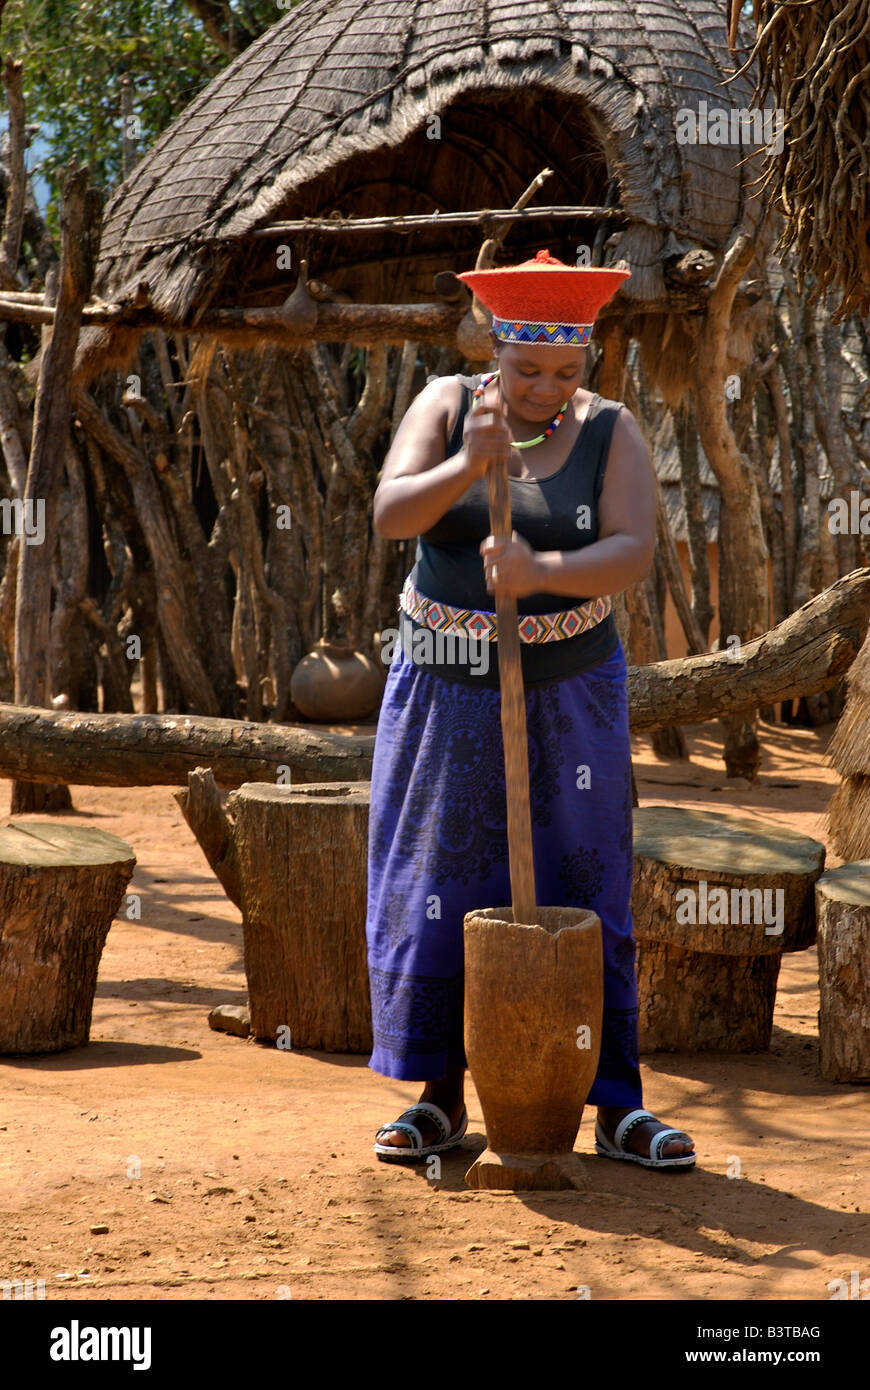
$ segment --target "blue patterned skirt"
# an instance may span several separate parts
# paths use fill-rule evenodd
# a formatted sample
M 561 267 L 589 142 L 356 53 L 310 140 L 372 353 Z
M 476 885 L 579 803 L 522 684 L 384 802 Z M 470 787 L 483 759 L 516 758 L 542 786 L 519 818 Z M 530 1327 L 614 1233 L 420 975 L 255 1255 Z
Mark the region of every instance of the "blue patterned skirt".
M 374 1038 L 370 1069 L 393 1078 L 423 1081 L 441 1078 L 448 1067 L 467 1065 L 463 1042 L 463 918 L 473 908 L 510 904 L 500 690 L 442 678 L 412 661 L 399 644 L 386 681 L 373 755 L 368 862 L 367 940 Z M 588 1103 L 601 1106 L 638 1107 L 642 1102 L 637 1039 L 637 991 L 630 897 L 633 873 L 630 756 L 625 656 L 620 644 L 609 658 L 584 672 L 526 691 L 532 829 L 537 901 L 542 904 L 592 908 L 602 920 L 604 957 L 604 1014 L 601 1059 Z

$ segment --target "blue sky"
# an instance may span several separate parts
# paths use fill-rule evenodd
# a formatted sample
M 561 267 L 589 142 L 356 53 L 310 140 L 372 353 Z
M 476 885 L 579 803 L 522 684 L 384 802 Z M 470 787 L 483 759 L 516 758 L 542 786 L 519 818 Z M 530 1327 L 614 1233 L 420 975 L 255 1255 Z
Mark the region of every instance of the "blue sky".
M 40 134 L 31 143 L 27 151 L 27 168 L 30 172 L 47 155 L 49 143 Z M 49 196 L 49 189 L 46 181 L 38 176 L 30 180 L 34 195 L 40 211 L 44 216 Z
M 46 133 L 44 124 L 43 129 L 32 141 L 26 152 L 26 166 L 29 174 L 46 156 L 50 146 L 50 141 L 45 138 Z M 40 176 L 29 180 L 40 211 L 44 216 L 49 196 L 49 191 L 47 183 Z M 4 111 L 0 115 L 0 131 L 5 133 L 8 128 L 8 113 Z

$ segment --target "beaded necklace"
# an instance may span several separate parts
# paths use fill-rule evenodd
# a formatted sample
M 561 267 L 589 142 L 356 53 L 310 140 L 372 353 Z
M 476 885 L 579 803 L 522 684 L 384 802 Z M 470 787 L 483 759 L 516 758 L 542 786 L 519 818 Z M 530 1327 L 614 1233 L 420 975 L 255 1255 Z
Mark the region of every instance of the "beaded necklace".
M 540 443 L 554 433 L 563 419 L 568 407 L 569 402 L 567 400 L 562 406 L 546 430 L 538 436 L 527 441 L 517 442 L 511 441 L 512 447 L 519 450 L 531 447 Z M 481 399 L 486 388 L 494 379 L 500 375 L 500 370 L 485 374 L 482 378 L 480 385 L 475 389 L 473 394 L 472 409 L 474 409 Z

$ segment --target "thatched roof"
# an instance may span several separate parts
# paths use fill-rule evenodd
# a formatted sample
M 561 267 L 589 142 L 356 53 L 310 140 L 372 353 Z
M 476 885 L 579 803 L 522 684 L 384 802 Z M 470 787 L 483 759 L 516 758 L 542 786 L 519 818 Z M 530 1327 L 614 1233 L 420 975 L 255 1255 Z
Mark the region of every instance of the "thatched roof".
M 845 860 L 858 860 L 870 857 L 870 633 L 846 675 L 847 691 L 846 704 L 826 753 L 826 758 L 840 773 L 842 780 L 828 805 L 827 822 L 835 852 Z
M 361 302 L 432 301 L 432 271 L 472 265 L 481 236 L 477 227 L 395 235 L 306 233 L 292 238 L 294 274 L 276 268 L 276 241 L 250 238 L 250 231 L 272 221 L 306 216 L 399 214 L 509 206 L 543 166 L 555 169 L 541 201 L 576 206 L 616 203 L 626 213 L 618 252 L 634 273 L 622 292 L 630 301 L 666 301 L 665 263 L 700 245 L 720 255 L 738 224 L 757 230 L 760 209 L 747 187 L 761 170 L 758 148 L 676 143 L 679 108 L 750 106 L 753 71 L 726 87 L 720 85 L 737 64 L 727 51 L 721 0 L 484 0 L 470 7 L 446 0 L 307 0 L 244 50 L 183 112 L 113 195 L 107 207 L 95 293 L 116 301 L 146 280 L 159 313 L 191 324 L 208 305 L 280 303 L 292 287 L 299 257 L 308 254 L 310 273 Z M 504 258 L 513 261 L 543 245 L 572 264 L 578 243 L 593 241 L 595 223 L 526 223 L 510 232 Z
M 858 774 L 870 775 L 870 719 L 867 714 L 870 709 L 870 633 L 847 673 L 848 698 L 836 731 L 827 750 L 828 760 L 835 766 L 842 776 L 850 776 Z

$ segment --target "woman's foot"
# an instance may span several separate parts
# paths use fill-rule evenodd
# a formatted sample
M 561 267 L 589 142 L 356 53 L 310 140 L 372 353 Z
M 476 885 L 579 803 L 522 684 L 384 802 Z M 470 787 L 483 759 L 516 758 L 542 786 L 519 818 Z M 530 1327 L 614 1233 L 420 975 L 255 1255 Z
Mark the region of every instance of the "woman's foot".
M 436 1082 L 427 1082 L 419 1099 L 436 1105 L 446 1113 L 451 1125 L 451 1136 L 458 1129 L 464 1110 L 464 1068 L 458 1072 L 448 1072 L 446 1077 Z M 419 1113 L 413 1117 L 413 1123 L 420 1132 L 424 1148 L 442 1141 L 438 1127 L 430 1117 Z M 411 1138 L 406 1132 L 391 1129 L 388 1124 L 378 1133 L 377 1144 L 399 1148 L 411 1146 Z
M 627 1146 L 629 1150 L 643 1157 L 648 1157 L 650 1150 L 650 1143 L 656 1134 L 671 1127 L 659 1120 L 643 1122 L 632 1129 L 628 1137 Z M 636 1107 L 623 1108 L 598 1108 L 598 1119 L 609 1140 L 614 1143 L 615 1131 L 620 1121 Z M 682 1139 L 672 1135 L 663 1145 L 661 1157 L 676 1157 L 694 1155 L 694 1146 L 689 1137 Z

